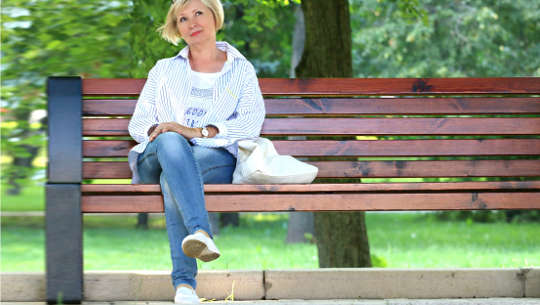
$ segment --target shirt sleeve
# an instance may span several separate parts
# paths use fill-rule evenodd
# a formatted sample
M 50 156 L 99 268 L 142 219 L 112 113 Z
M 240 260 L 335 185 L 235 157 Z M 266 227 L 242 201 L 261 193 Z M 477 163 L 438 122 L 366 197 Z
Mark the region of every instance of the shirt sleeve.
M 147 133 L 151 126 L 158 124 L 157 113 L 155 104 L 159 81 L 159 61 L 149 72 L 147 80 L 139 97 L 132 117 L 129 123 L 128 128 L 129 133 L 136 142 L 140 143 L 148 141 L 149 137 Z
M 220 122 L 211 122 L 207 125 L 212 125 L 218 128 L 219 132 L 217 136 L 213 138 L 194 138 L 192 142 L 199 145 L 209 145 L 212 140 L 220 146 L 224 146 L 232 144 L 239 139 L 258 137 L 260 134 L 265 116 L 265 108 L 264 101 L 254 67 L 250 65 L 246 72 L 245 85 L 241 92 L 235 114 L 227 120 Z

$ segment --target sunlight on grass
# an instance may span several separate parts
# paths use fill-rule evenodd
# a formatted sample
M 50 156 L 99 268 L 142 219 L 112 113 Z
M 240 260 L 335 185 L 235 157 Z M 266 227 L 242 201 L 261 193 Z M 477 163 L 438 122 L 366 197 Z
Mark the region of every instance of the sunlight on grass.
M 366 213 L 371 253 L 384 261 L 388 268 L 474 268 L 525 267 L 540 266 L 540 223 L 490 223 L 444 222 L 438 221 L 428 213 Z M 226 227 L 214 238 L 222 253 L 220 259 L 210 263 L 198 263 L 200 270 L 231 270 L 317 268 L 318 262 L 316 244 L 285 244 L 288 214 L 284 213 L 242 213 L 239 227 Z M 169 246 L 163 216 L 151 217 L 148 230 L 134 229 L 137 222 L 136 216 L 85 216 L 84 217 L 84 270 L 171 270 Z M 44 219 L 40 217 L 2 217 L 2 232 L 1 271 L 44 271 Z

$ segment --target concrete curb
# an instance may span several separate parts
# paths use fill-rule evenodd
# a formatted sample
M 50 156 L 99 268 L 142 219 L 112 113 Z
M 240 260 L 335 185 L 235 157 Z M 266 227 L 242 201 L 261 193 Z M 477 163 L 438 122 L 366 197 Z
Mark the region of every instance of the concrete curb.
M 452 298 L 507 298 L 540 297 L 540 268 L 508 269 L 382 269 L 374 268 L 366 269 L 348 268 L 340 269 L 285 270 L 249 271 L 201 271 L 197 277 L 198 283 L 197 292 L 199 296 L 208 299 L 222 300 L 234 295 L 234 300 L 255 300 L 270 299 L 291 300 L 295 299 L 312 300 L 353 299 L 429 299 Z M 174 295 L 169 272 L 163 271 L 91 271 L 84 274 L 85 301 L 171 301 Z M 45 301 L 45 273 L 0 273 L 1 301 L 20 302 Z
M 523 270 L 517 269 L 463 269 L 449 270 L 445 269 L 413 270 L 381 269 L 374 268 L 361 270 L 341 269 L 321 269 L 316 272 L 292 270 L 278 271 L 265 271 L 266 299 L 312 299 L 345 298 L 351 299 L 364 298 L 370 299 L 393 298 L 478 298 L 501 297 L 525 297 L 524 285 L 526 278 L 519 276 Z
M 213 301 L 209 303 L 215 305 L 221 304 L 235 305 L 540 305 L 540 299 L 508 298 L 486 298 L 484 299 L 395 299 L 373 300 L 334 299 L 330 300 L 266 300 L 244 301 Z M 174 303 L 171 301 L 165 302 L 149 301 L 125 301 L 103 302 L 90 302 L 84 301 L 82 305 L 169 305 Z M 46 305 L 46 302 L 2 302 L 2 304 L 31 305 Z

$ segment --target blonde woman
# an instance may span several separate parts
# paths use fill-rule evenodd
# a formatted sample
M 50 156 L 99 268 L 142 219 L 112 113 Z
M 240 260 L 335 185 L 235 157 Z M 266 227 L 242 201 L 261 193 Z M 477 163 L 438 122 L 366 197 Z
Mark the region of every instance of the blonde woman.
M 196 259 L 208 262 L 218 258 L 220 253 L 212 238 L 204 197 L 203 183 L 231 183 L 236 161 L 237 139 L 259 136 L 265 114 L 264 103 L 253 66 L 240 52 L 226 42 L 216 42 L 216 33 L 223 25 L 224 17 L 222 5 L 219 0 L 177 0 L 171 4 L 165 23 L 161 28 L 162 37 L 175 45 L 182 39 L 187 45 L 177 56 L 159 60 L 149 73 L 147 81 L 141 93 L 129 126 L 130 135 L 139 143 L 130 151 L 129 161 L 133 174 L 133 183 L 160 183 L 163 196 L 172 263 L 172 282 L 176 291 L 175 304 L 198 303 L 199 299 L 195 292 L 197 268 Z

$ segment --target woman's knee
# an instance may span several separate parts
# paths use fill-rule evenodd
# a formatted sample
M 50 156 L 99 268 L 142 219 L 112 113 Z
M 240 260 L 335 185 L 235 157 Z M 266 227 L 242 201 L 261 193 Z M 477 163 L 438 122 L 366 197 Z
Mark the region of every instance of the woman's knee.
M 158 153 L 166 153 L 171 152 L 169 153 L 177 154 L 183 150 L 189 149 L 190 145 L 187 139 L 186 139 L 181 135 L 175 132 L 166 132 L 157 136 L 155 140 L 156 142 Z
M 187 141 L 183 136 L 176 132 L 166 132 L 159 134 L 154 141 L 159 145 L 165 145 L 179 143 L 187 142 Z

